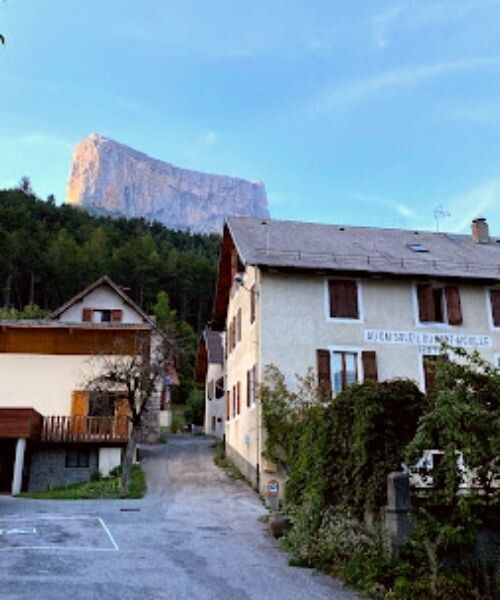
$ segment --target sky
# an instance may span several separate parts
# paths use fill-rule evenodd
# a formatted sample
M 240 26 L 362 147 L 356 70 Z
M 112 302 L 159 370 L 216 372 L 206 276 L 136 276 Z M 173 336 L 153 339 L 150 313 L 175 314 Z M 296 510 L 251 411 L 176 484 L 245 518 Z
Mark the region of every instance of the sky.
M 488 219 L 492 233 L 500 233 L 500 0 L 209 0 L 8 0 L 0 3 L 0 30 L 7 42 L 0 50 L 0 188 L 15 186 L 23 175 L 29 176 L 38 196 L 53 194 L 64 203 L 73 147 L 82 139 L 95 132 L 182 167 L 265 182 L 271 213 L 274 218 L 373 226 L 436 230 L 435 210 L 441 209 L 440 230 L 468 232 L 471 219 L 480 214 Z

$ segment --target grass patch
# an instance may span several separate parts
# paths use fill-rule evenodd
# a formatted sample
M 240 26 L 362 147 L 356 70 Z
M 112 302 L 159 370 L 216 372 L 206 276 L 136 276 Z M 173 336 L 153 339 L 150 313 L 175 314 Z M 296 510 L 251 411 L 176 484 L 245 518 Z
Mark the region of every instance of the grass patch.
M 38 492 L 22 492 L 19 497 L 38 499 L 71 500 L 102 499 L 138 499 L 143 497 L 146 491 L 146 482 L 144 474 L 140 466 L 136 464 L 132 466 L 130 479 L 129 494 L 122 494 L 120 490 L 120 480 L 121 468 L 113 469 L 109 477 L 104 477 L 97 480 L 61 487 L 48 489 L 49 490 Z
M 230 478 L 237 480 L 241 480 L 246 482 L 251 485 L 247 478 L 246 478 L 231 460 L 226 456 L 225 452 L 222 442 L 216 441 L 213 446 L 215 450 L 214 462 L 219 468 L 223 469 Z

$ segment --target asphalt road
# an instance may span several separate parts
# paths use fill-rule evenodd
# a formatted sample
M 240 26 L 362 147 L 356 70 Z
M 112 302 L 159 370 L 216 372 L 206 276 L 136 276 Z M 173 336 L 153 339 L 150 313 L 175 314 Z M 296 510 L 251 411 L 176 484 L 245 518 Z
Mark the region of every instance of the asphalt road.
M 340 584 L 314 571 L 289 567 L 286 556 L 258 519 L 266 512 L 256 494 L 243 483 L 231 480 L 213 464 L 211 440 L 204 438 L 169 438 L 168 444 L 147 448 L 143 464 L 148 480 L 148 495 L 139 501 L 41 501 L 0 497 L 0 599 L 5 600 L 164 600 L 296 600 L 354 600 L 357 596 L 342 588 Z

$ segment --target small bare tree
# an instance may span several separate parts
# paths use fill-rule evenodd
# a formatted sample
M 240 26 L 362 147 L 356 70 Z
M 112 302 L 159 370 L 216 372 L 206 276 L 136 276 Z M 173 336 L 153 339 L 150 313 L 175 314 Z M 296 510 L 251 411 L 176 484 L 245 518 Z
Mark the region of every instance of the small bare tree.
M 155 393 L 159 393 L 159 388 L 169 370 L 173 365 L 173 344 L 169 337 L 158 332 L 154 337 L 137 336 L 134 349 L 126 352 L 120 339 L 116 344 L 112 354 L 100 354 L 93 357 L 95 375 L 85 383 L 86 391 L 94 394 L 98 398 L 105 398 L 112 394 L 120 393 L 127 401 L 130 414 L 131 430 L 122 467 L 121 489 L 123 494 L 128 492 L 131 468 L 137 446 L 140 440 L 141 428 L 143 424 L 143 416 L 148 409 L 151 400 Z

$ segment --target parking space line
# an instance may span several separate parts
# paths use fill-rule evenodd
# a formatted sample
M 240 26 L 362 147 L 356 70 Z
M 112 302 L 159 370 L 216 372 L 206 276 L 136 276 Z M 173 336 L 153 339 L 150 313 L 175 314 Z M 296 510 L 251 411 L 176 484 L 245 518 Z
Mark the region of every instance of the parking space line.
M 119 547 L 109 529 L 102 518 L 99 517 L 98 519 L 108 536 L 110 540 L 114 547 L 114 549 L 118 551 Z

